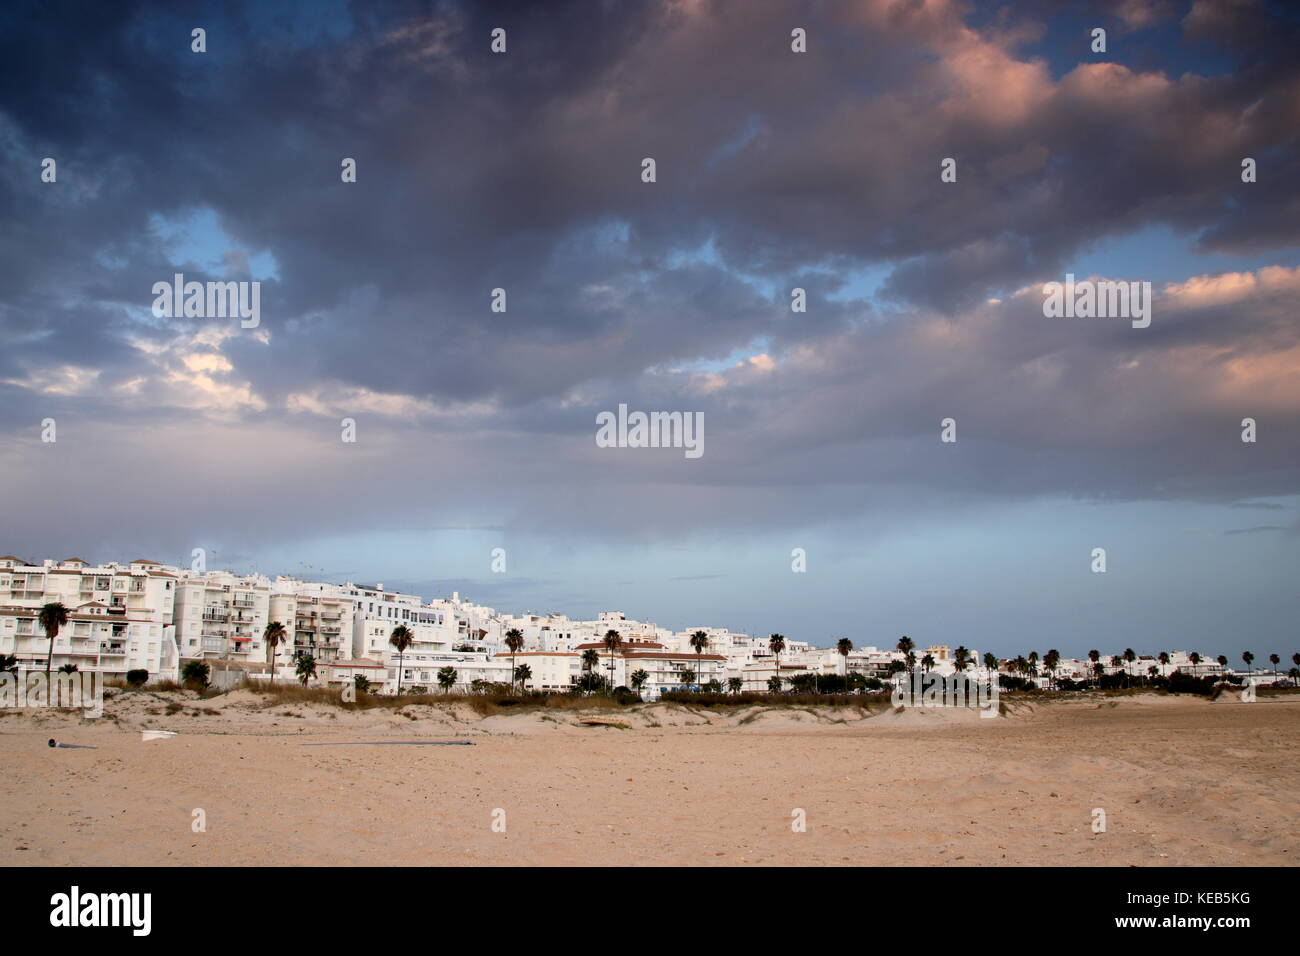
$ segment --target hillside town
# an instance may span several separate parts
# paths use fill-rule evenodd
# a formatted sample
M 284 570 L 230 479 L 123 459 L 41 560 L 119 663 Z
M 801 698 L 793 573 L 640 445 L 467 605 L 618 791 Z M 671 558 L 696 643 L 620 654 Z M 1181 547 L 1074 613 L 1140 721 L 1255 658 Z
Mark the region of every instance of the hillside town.
M 433 691 L 463 692 L 516 682 L 531 691 L 564 692 L 581 685 L 632 686 L 648 701 L 684 686 L 736 691 L 769 691 L 836 675 L 852 686 L 877 686 L 917 667 L 944 677 L 960 669 L 973 678 L 1015 677 L 1041 687 L 1099 679 L 1105 675 L 1166 676 L 1178 671 L 1203 678 L 1249 672 L 1255 682 L 1294 681 L 1295 672 L 1274 655 L 1239 672 L 1222 656 L 1182 651 L 1148 654 L 1091 652 L 1085 659 L 1064 658 L 1051 652 L 1008 660 L 964 646 L 916 645 L 907 637 L 883 647 L 832 636 L 830 648 L 774 635 L 749 635 L 710 625 L 676 631 L 611 610 L 586 621 L 555 613 L 508 614 L 456 594 L 431 600 L 375 585 L 329 583 L 222 571 L 197 572 L 144 559 L 92 565 L 78 558 L 32 562 L 0 555 L 0 655 L 9 670 L 90 670 L 118 680 L 142 670 L 150 682 L 178 681 L 187 662 L 205 662 L 215 686 L 231 686 L 249 680 L 299 680 L 317 686 L 363 686 L 376 693 Z M 52 603 L 66 608 L 66 621 L 56 628 L 52 649 L 39 612 Z

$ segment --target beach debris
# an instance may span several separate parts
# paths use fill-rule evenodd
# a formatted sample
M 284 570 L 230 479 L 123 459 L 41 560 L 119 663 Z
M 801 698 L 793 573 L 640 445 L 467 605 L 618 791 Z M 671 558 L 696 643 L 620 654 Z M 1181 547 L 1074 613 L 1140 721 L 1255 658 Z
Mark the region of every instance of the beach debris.
M 630 729 L 627 723 L 614 718 L 597 716 L 588 716 L 584 717 L 579 717 L 579 723 L 590 726 L 611 726 L 623 729 Z
M 161 730 L 142 730 L 142 741 L 161 740 L 168 739 L 177 736 L 176 732 Z
M 469 746 L 475 745 L 473 741 L 456 739 L 456 740 L 422 741 L 363 741 L 304 743 L 299 745 L 305 747 L 336 746 L 371 745 L 399 745 L 422 746 L 454 745 Z
M 80 749 L 97 749 L 97 747 L 90 745 L 82 745 L 57 742 L 54 738 L 50 738 L 47 745 L 51 748 Z

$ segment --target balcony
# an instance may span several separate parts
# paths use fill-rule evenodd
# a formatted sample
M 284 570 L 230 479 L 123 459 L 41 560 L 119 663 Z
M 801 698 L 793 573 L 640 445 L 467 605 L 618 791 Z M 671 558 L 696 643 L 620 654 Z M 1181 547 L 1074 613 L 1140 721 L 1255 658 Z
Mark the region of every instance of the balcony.
M 221 654 L 225 653 L 227 646 L 227 642 L 225 638 L 220 638 L 204 636 L 201 645 L 203 653 L 207 654 L 210 653 Z
M 99 652 L 100 656 L 107 656 L 118 657 L 126 655 L 126 650 L 124 646 L 101 643 L 99 647 Z
M 204 609 L 202 616 L 203 621 L 224 622 L 229 619 L 229 611 L 224 608 L 214 608 L 210 607 Z

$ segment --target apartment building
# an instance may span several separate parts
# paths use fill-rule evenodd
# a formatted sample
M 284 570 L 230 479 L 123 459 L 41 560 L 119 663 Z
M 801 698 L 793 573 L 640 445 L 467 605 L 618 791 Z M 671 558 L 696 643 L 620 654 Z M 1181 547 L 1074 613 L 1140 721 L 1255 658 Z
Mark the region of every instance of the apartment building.
M 354 628 L 355 605 L 350 597 L 325 593 L 289 593 L 277 592 L 270 595 L 269 620 L 281 622 L 285 629 L 285 639 L 275 648 L 275 666 L 295 671 L 298 658 L 309 655 L 319 665 L 329 665 L 352 656 Z
M 524 683 L 525 689 L 547 692 L 563 692 L 569 690 L 576 682 L 582 671 L 581 653 L 576 651 L 546 650 L 520 651 L 514 658 L 517 666 L 528 665 L 531 675 Z M 506 682 L 510 680 L 512 655 L 508 651 L 497 654 L 494 660 L 506 667 Z
M 264 635 L 270 609 L 271 581 L 260 575 L 239 576 L 227 571 L 213 571 L 199 574 L 188 573 L 177 582 L 176 619 L 176 638 L 182 660 L 222 660 L 238 662 L 245 670 L 262 671 L 269 665 Z
M 455 682 L 450 689 L 459 692 L 471 690 L 479 682 L 508 684 L 512 678 L 509 660 L 492 659 L 480 654 L 436 655 L 422 656 L 415 660 L 410 660 L 409 651 L 401 669 L 403 688 L 422 687 L 431 692 L 442 688 L 438 681 L 438 672 L 444 667 L 452 666 L 456 676 Z M 395 674 L 397 670 L 396 665 L 390 669 L 388 692 L 396 688 Z
M 36 616 L 46 603 L 62 603 L 68 610 L 68 623 L 55 638 L 51 669 L 74 664 L 79 670 L 99 672 L 111 677 L 122 677 L 128 670 L 145 669 L 152 679 L 176 679 L 180 673 L 172 623 L 178 570 L 141 558 L 125 566 L 113 563 L 93 567 L 78 557 L 32 564 L 14 555 L 0 556 L 0 654 L 17 656 L 20 669 L 44 669 L 50 653 L 48 639 Z
M 524 683 L 528 690 L 566 692 L 576 684 L 583 671 L 582 659 L 586 651 L 594 649 L 600 658 L 594 670 L 608 681 L 612 677 L 614 686 L 631 686 L 632 675 L 641 669 L 648 676 L 641 693 L 648 700 L 657 699 L 663 692 L 716 680 L 722 683 L 725 678 L 726 659 L 723 655 L 674 652 L 658 642 L 640 638 L 626 638 L 619 652 L 611 656 L 600 641 L 577 645 L 571 650 L 523 651 L 514 656 L 518 665 L 528 664 L 532 676 Z M 507 652 L 499 652 L 495 658 L 509 670 L 512 656 Z M 695 675 L 694 684 L 683 684 L 682 673 L 688 670 Z
M 631 676 L 639 670 L 646 671 L 647 679 L 641 690 L 642 696 L 648 700 L 655 700 L 665 691 L 703 685 L 715 681 L 725 687 L 727 658 L 719 654 L 698 654 L 664 649 L 643 648 L 630 644 L 621 655 L 622 675 L 616 684 L 631 686 Z M 683 674 L 686 670 L 694 674 L 694 681 L 689 684 L 683 682 Z

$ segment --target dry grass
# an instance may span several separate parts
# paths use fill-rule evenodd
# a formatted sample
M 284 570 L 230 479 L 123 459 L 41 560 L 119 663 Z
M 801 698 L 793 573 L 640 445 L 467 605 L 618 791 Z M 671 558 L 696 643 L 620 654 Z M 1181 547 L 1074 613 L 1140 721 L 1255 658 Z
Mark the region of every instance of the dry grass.
M 668 691 L 661 696 L 660 701 L 710 709 L 759 706 L 787 709 L 813 706 L 824 707 L 851 707 L 876 713 L 891 707 L 889 693 L 846 694 L 762 693 L 757 692 L 727 693 L 699 693 L 687 691 Z
M 248 690 L 260 699 L 262 710 L 299 705 L 316 705 L 343 710 L 382 710 L 399 713 L 409 706 L 443 708 L 464 703 L 482 718 L 501 714 L 546 711 L 602 711 L 615 713 L 643 704 L 635 696 L 599 694 L 589 696 L 555 693 L 436 693 L 381 695 L 358 692 L 354 701 L 344 701 L 339 689 L 289 683 L 267 684 L 251 683 L 231 690 Z M 692 709 L 717 711 L 756 706 L 775 709 L 820 708 L 851 708 L 875 714 L 892 708 L 889 693 L 839 694 L 698 693 L 687 691 L 669 691 L 658 702 L 681 705 Z M 1041 702 L 1086 699 L 1108 700 L 1164 691 L 1135 687 L 1127 689 L 1060 691 L 1001 691 L 1003 699 Z M 161 682 L 144 688 L 120 688 L 127 693 L 177 691 L 192 699 L 208 700 L 228 692 L 209 689 L 200 691 L 178 684 Z M 1260 696 L 1277 696 L 1300 693 L 1300 689 L 1260 687 L 1257 691 Z M 217 713 L 206 708 L 203 713 Z

